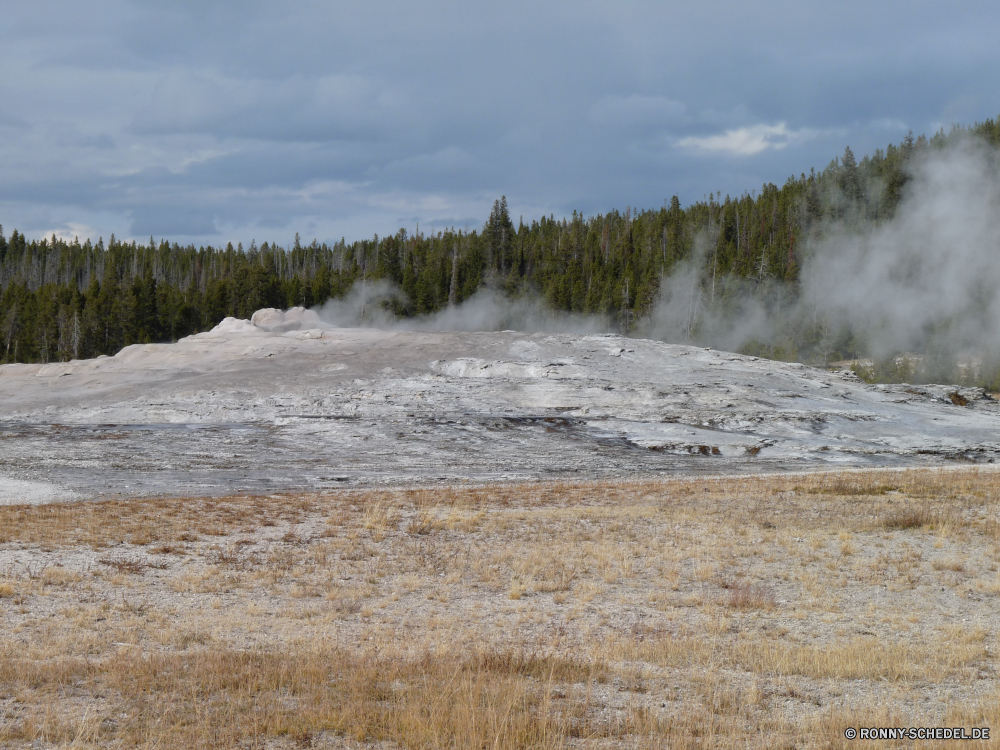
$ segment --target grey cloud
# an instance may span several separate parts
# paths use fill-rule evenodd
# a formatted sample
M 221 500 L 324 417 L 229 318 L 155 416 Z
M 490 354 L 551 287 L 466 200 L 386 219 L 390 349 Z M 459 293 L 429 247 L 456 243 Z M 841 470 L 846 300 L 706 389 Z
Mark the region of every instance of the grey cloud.
M 0 128 L 5 128 L 23 130 L 29 127 L 30 123 L 24 118 L 13 112 L 0 110 Z
M 114 149 L 115 145 L 114 139 L 109 134 L 99 134 L 95 135 L 85 135 L 80 137 L 78 142 L 81 147 L 86 148 L 94 148 L 104 150 Z
M 958 14 L 930 2 L 749 4 L 512 2 L 507 4 L 347 2 L 134 2 L 106 0 L 84 5 L 52 0 L 10 8 L 0 32 L 0 62 L 10 74 L 0 81 L 0 156 L 17 191 L 0 185 L 0 222 L 34 232 L 75 223 L 122 235 L 124 227 L 99 225 L 125 217 L 136 226 L 174 226 L 216 242 L 222 232 L 245 242 L 258 227 L 314 226 L 329 239 L 395 231 L 403 218 L 426 225 L 458 216 L 487 216 L 493 199 L 505 192 L 515 213 L 592 213 L 630 204 L 651 206 L 676 193 L 687 203 L 717 189 L 734 194 L 825 164 L 849 143 L 858 155 L 936 123 L 992 117 L 999 86 L 992 73 L 1000 59 L 990 31 L 1000 25 L 1000 8 L 971 2 Z M 787 129 L 754 155 L 673 146 L 744 131 L 780 123 Z
M 452 146 L 430 153 L 419 154 L 387 163 L 384 167 L 370 169 L 368 175 L 384 183 L 391 181 L 406 187 L 415 187 L 421 185 L 430 189 L 471 188 L 475 186 L 476 174 L 481 173 L 482 168 L 476 156 L 457 146 Z
M 591 107 L 588 118 L 598 126 L 614 128 L 626 131 L 662 131 L 675 127 L 687 113 L 687 107 L 684 103 L 658 95 L 646 95 L 634 93 L 626 96 L 614 95 L 603 97 Z
M 155 207 L 145 206 L 133 212 L 129 230 L 132 237 L 145 237 L 152 236 L 160 238 L 189 237 L 203 235 L 215 235 L 218 230 L 213 213 L 186 207 L 180 207 L 172 205 L 164 205 Z
M 391 125 L 405 112 L 405 97 L 390 95 L 369 77 L 343 75 L 314 78 L 302 76 L 281 80 L 240 79 L 193 71 L 171 71 L 150 90 L 147 103 L 132 120 L 132 130 L 138 134 L 153 135 L 179 132 L 206 133 L 222 136 L 288 141 L 333 141 L 347 139 L 356 142 L 382 141 L 391 131 L 402 129 Z

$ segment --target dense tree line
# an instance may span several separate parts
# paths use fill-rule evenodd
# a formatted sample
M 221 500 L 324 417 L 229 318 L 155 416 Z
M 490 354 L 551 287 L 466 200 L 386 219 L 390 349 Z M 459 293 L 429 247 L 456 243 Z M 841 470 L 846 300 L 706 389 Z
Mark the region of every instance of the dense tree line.
M 676 196 L 655 209 L 615 211 L 587 218 L 576 212 L 569 218 L 544 217 L 514 226 L 504 197 L 497 202 L 481 230 L 410 234 L 404 229 L 391 236 L 334 245 L 295 242 L 291 248 L 270 244 L 218 248 L 150 242 L 68 242 L 55 237 L 29 241 L 15 229 L 6 239 L 0 226 L 0 362 L 46 362 L 113 354 L 131 343 L 168 341 L 211 328 L 227 316 L 247 317 L 261 307 L 313 306 L 343 295 L 359 280 L 391 280 L 404 293 L 390 303 L 398 316 L 414 316 L 460 303 L 486 285 L 513 295 L 540 295 L 553 309 L 601 315 L 626 332 L 634 328 L 656 302 L 662 283 L 681 262 L 702 264 L 701 284 L 712 305 L 725 305 L 729 281 L 777 287 L 794 298 L 803 249 L 831 220 L 871 226 L 892 218 L 908 178 L 908 164 L 921 150 L 936 148 L 971 131 L 995 146 L 1000 145 L 1000 121 L 989 120 L 970 128 L 905 140 L 857 160 L 849 148 L 825 168 L 737 197 L 714 195 L 684 208 Z M 816 326 L 795 331 L 786 347 L 747 345 L 763 355 L 801 359 L 865 354 L 847 331 L 836 342 Z

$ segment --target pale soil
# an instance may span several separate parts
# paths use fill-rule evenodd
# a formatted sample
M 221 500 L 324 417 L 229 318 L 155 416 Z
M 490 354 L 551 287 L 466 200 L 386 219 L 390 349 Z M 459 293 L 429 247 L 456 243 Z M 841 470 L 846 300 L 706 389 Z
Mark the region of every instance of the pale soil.
M 495 655 L 563 659 L 548 672 L 526 669 L 517 678 L 528 696 L 546 695 L 531 711 L 578 717 L 569 746 L 865 747 L 842 739 L 845 726 L 991 726 L 1000 735 L 996 685 L 1000 622 L 1000 474 L 984 469 L 861 472 L 774 477 L 494 486 L 484 488 L 349 492 L 253 498 L 157 500 L 0 508 L 0 747 L 123 746 L 252 746 L 265 747 L 476 746 L 465 734 L 428 740 L 387 720 L 378 728 L 346 731 L 341 720 L 305 715 L 293 675 L 279 698 L 247 693 L 281 719 L 258 728 L 235 708 L 226 741 L 183 731 L 122 687 L 120 674 L 164 658 L 190 665 L 216 654 L 270 654 L 289 661 L 308 654 L 414 663 Z M 185 705 L 183 692 L 207 689 L 193 678 L 146 691 L 154 703 Z M 406 676 L 390 681 L 394 687 L 370 706 L 406 703 Z M 286 727 L 296 715 L 302 730 Z
M 962 460 L 984 464 L 1000 460 L 1000 404 L 979 389 L 947 385 L 867 385 L 854 375 L 718 351 L 608 335 L 428 332 L 319 328 L 267 331 L 244 320 L 230 322 L 173 344 L 129 346 L 113 357 L 61 363 L 0 365 L 0 504 L 72 498 L 99 499 L 117 496 L 222 496 L 241 493 L 310 492 L 347 488 L 573 479 L 614 480 L 684 474 L 751 473 L 795 469 L 937 465 Z

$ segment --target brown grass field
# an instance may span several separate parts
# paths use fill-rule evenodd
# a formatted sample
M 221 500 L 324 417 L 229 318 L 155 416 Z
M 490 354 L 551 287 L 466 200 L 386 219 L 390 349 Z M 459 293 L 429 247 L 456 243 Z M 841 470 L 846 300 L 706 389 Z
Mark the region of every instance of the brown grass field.
M 363 491 L 289 496 L 138 500 L 0 507 L 0 747 L 299 748 L 577 748 L 731 748 L 1000 747 L 1000 739 L 965 743 L 845 740 L 847 726 L 988 727 L 1000 738 L 1000 696 L 996 684 L 1000 630 L 1000 473 L 986 468 L 867 471 L 754 477 Z

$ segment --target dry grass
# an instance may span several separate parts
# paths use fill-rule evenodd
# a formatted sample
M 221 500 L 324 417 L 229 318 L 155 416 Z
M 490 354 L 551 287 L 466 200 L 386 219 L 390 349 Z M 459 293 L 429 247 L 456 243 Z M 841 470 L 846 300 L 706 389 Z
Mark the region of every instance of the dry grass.
M 1000 473 L 972 469 L 855 472 L 790 476 L 347 492 L 319 495 L 149 500 L 0 508 L 0 747 L 579 747 L 880 747 L 884 744 L 844 740 L 845 726 L 993 726 L 1000 736 L 1000 702 L 994 686 L 1000 621 Z
M 600 667 L 554 658 L 505 653 L 482 653 L 463 658 L 453 654 L 428 654 L 416 659 L 387 658 L 377 655 L 301 649 L 294 652 L 234 651 L 221 647 L 137 659 L 126 649 L 97 662 L 68 657 L 40 667 L 34 660 L 4 653 L 0 680 L 11 692 L 30 692 L 42 685 L 67 694 L 83 692 L 107 696 L 97 701 L 98 711 L 68 717 L 63 711 L 25 712 L 5 726 L 5 740 L 39 740 L 52 744 L 141 746 L 151 744 L 172 747 L 237 747 L 260 742 L 262 738 L 286 738 L 305 748 L 323 734 L 367 741 L 391 740 L 408 747 L 497 747 L 554 746 L 559 738 L 570 736 L 614 736 L 627 734 L 634 724 L 609 727 L 593 723 L 573 698 L 554 699 L 535 685 L 586 684 Z

